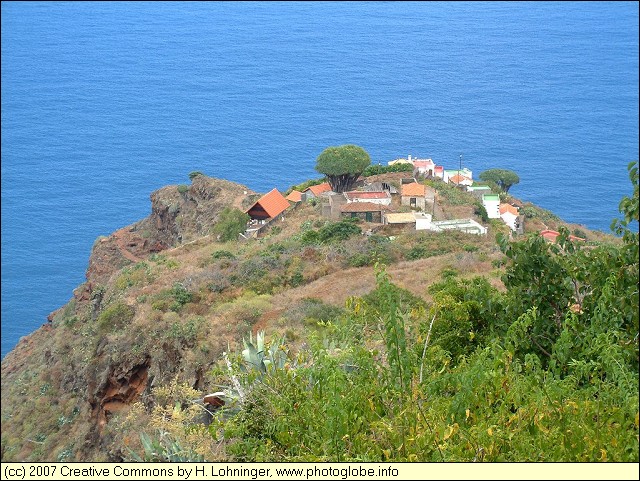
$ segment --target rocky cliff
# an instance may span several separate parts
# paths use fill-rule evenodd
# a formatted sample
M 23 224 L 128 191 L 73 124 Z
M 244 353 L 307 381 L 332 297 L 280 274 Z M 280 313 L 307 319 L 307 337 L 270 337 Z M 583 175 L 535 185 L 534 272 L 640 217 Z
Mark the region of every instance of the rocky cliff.
M 140 300 L 154 295 L 159 304 L 175 298 L 171 279 L 185 279 L 183 269 L 189 270 L 188 262 L 180 267 L 174 257 L 163 255 L 169 250 L 187 253 L 189 244 L 209 237 L 221 211 L 229 206 L 245 209 L 259 196 L 250 189 L 231 182 L 200 175 L 194 178 L 190 186 L 167 186 L 151 194 L 151 214 L 143 220 L 96 240 L 90 256 L 85 283 L 78 287 L 67 304 L 49 315 L 49 322 L 30 335 L 23 338 L 2 362 L 2 460 L 122 460 L 122 443 L 112 443 L 115 435 L 107 426 L 111 417 L 138 400 L 151 405 L 150 393 L 153 386 L 177 379 L 197 388 L 205 388 L 203 373 L 219 356 L 225 342 L 212 339 L 204 350 L 192 351 L 198 339 L 211 334 L 211 327 L 203 316 L 195 312 L 185 320 L 170 308 L 152 309 Z

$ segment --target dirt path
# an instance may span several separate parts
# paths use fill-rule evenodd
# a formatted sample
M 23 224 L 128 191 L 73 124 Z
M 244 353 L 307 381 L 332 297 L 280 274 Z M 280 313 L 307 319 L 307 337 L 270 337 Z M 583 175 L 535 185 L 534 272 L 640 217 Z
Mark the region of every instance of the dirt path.
M 124 239 L 126 227 L 117 231 L 113 233 L 114 240 L 119 250 L 124 257 L 133 262 L 136 263 L 143 261 L 144 259 L 137 257 L 126 248 Z

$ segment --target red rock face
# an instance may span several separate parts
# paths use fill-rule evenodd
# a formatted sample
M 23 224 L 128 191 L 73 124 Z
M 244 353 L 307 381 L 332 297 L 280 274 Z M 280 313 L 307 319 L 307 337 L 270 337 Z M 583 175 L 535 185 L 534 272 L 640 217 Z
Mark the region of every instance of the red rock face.
M 122 365 L 118 367 L 112 366 L 110 372 L 103 385 L 95 394 L 93 398 L 90 402 L 92 409 L 92 416 L 99 431 L 106 425 L 111 414 L 123 410 L 138 399 L 139 395 L 146 389 L 148 377 L 148 372 L 151 360 L 148 356 L 143 363 L 134 366 L 125 372 L 121 372 L 118 368 L 122 369 Z

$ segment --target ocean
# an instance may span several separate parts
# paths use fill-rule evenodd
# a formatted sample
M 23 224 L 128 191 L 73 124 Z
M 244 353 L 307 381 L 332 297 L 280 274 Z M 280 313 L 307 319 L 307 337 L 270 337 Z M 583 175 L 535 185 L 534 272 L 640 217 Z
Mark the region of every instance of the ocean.
M 320 176 L 314 169 L 316 156 L 327 146 L 354 143 L 366 148 L 375 164 L 406 156 L 429 157 L 446 168 L 457 168 L 461 154 L 464 165 L 477 174 L 490 167 L 516 170 L 521 180 L 511 193 L 554 212 L 567 221 L 607 232 L 622 197 L 632 191 L 625 166 L 638 157 L 638 2 L 1 2 L 1 41 L 2 358 L 24 336 L 46 322 L 46 316 L 69 300 L 75 287 L 82 284 L 93 240 L 150 215 L 150 193 L 168 184 L 188 184 L 191 170 L 238 182 L 262 193 Z

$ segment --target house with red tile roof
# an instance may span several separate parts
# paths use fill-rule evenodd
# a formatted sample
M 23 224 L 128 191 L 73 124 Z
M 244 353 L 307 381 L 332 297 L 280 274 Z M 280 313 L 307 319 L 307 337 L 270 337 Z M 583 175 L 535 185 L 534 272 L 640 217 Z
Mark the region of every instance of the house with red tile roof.
M 414 182 L 412 183 L 402 185 L 401 200 L 402 205 L 418 208 L 421 210 L 426 210 L 426 185 Z
M 432 159 L 428 158 L 429 159 L 416 159 L 413 161 L 414 169 L 414 175 L 430 176 L 434 176 L 434 170 L 436 166 Z
M 350 202 L 340 206 L 341 216 L 349 218 L 359 218 L 368 222 L 383 223 L 382 213 L 390 210 L 390 208 L 382 204 L 370 202 Z
M 442 166 L 437 166 L 437 164 L 434 168 L 433 177 L 436 178 L 444 179 L 444 167 Z
M 323 194 L 332 191 L 331 187 L 329 183 L 326 182 L 321 184 L 308 187 L 308 188 L 303 191 L 307 196 L 307 198 L 315 198 L 319 197 Z
M 549 241 L 552 242 L 556 242 L 557 238 L 560 234 L 559 232 L 553 230 L 547 229 L 545 230 L 539 232 L 539 233 L 544 239 Z M 569 235 L 569 239 L 573 242 L 578 241 L 585 241 L 586 239 L 578 237 L 573 235 Z
M 364 202 L 368 202 L 387 206 L 391 204 L 391 194 L 386 191 L 379 192 L 373 191 L 349 191 L 343 193 L 348 203 Z
M 515 207 L 509 204 L 501 203 L 499 206 L 500 217 L 507 226 L 513 231 L 517 231 L 518 227 L 519 210 Z
M 455 174 L 449 178 L 449 183 L 451 183 L 455 185 L 470 186 L 473 184 L 473 180 L 470 178 L 461 174 Z
M 266 220 L 274 218 L 286 210 L 290 205 L 288 200 L 275 188 L 274 189 L 260 198 L 254 205 L 249 208 L 246 212 L 253 220 Z
M 286 196 L 286 199 L 292 202 L 301 202 L 306 195 L 301 192 L 296 190 L 292 190 L 290 194 Z

